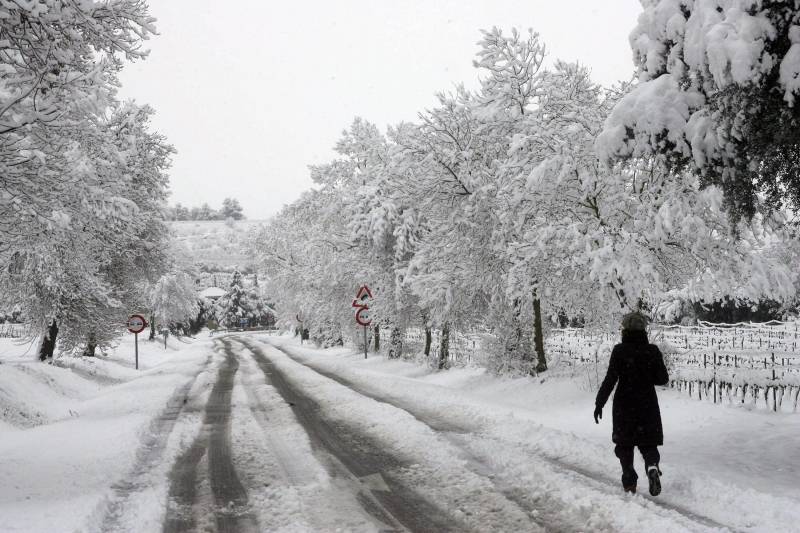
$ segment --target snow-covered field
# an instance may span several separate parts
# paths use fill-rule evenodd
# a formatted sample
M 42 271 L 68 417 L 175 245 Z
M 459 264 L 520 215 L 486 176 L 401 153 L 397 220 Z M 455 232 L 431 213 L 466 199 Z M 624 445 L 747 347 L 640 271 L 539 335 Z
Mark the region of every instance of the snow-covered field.
M 364 486 L 385 491 L 383 478 L 356 478 L 332 457 L 321 451 L 301 425 L 295 408 L 261 373 L 279 371 L 290 385 L 311 399 L 333 427 L 352 428 L 379 449 L 375 451 L 404 459 L 399 467 L 382 472 L 387 483 L 414 487 L 414 492 L 465 527 L 482 531 L 534 531 L 540 528 L 570 531 L 794 531 L 800 519 L 799 456 L 800 415 L 701 402 L 669 389 L 659 390 L 666 440 L 662 448 L 663 494 L 651 499 L 640 476 L 639 495 L 624 495 L 619 485 L 619 469 L 610 440 L 610 407 L 600 426 L 591 420 L 595 390 L 576 377 L 500 378 L 472 366 L 436 372 L 424 366 L 342 348 L 322 350 L 300 345 L 294 337 L 243 334 L 164 344 L 140 342 L 140 371 L 133 370 L 132 338 L 128 335 L 108 358 L 61 358 L 53 366 L 33 361 L 33 351 L 8 338 L 0 341 L 0 531 L 155 531 L 175 512 L 168 504 L 173 465 L 187 457 L 208 431 L 208 399 L 225 363 L 235 363 L 231 401 L 230 452 L 232 463 L 248 497 L 247 511 L 264 531 L 376 531 L 387 525 L 364 511 Z M 213 501 L 208 477 L 197 478 L 199 505 Z M 194 526 L 214 529 L 213 514 Z M 205 469 L 211 451 L 199 463 Z

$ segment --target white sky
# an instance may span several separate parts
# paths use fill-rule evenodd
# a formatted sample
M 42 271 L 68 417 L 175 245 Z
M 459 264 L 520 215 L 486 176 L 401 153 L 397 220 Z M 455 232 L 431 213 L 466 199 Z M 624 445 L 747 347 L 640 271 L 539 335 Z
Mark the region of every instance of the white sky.
M 267 218 L 312 185 L 306 166 L 333 159 L 333 145 L 355 116 L 360 116 L 384 129 L 387 125 L 416 120 L 417 113 L 435 104 L 434 94 L 461 82 L 471 89 L 477 86 L 478 71 L 472 65 L 480 28 L 534 28 L 548 46 L 549 59 L 577 60 L 591 67 L 596 81 L 607 85 L 621 79 L 629 79 L 633 71 L 628 36 L 641 9 L 637 0 L 325 0 L 305 1 L 247 0 L 227 3 L 207 0 L 148 0 L 160 34 L 147 43 L 152 53 L 146 61 L 128 65 L 122 75 L 123 95 L 156 108 L 155 126 L 178 150 L 171 173 L 172 202 L 196 205 L 206 202 L 218 209 L 224 196 L 239 198 L 248 219 Z

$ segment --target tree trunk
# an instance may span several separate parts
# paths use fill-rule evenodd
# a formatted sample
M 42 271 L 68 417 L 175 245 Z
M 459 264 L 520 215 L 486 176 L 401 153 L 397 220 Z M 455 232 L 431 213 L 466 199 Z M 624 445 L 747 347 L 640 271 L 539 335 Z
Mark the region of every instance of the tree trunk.
M 522 312 L 522 303 L 520 298 L 515 298 L 512 303 L 513 309 L 513 314 L 511 320 L 510 334 L 505 343 L 506 347 L 506 356 L 509 360 L 518 359 L 529 364 L 533 359 L 533 354 L 531 350 L 530 339 L 526 333 L 523 322 L 520 317 Z
M 427 358 L 430 354 L 430 350 L 432 342 L 432 334 L 430 326 L 426 324 L 424 329 L 425 331 L 425 338 L 424 353 Z
M 44 337 L 40 346 L 39 359 L 43 361 L 53 358 L 54 351 L 56 344 L 57 335 L 59 330 L 56 319 L 53 319 Z
M 392 328 L 390 339 L 390 357 L 395 358 L 399 358 L 402 356 L 403 344 L 402 339 L 403 335 L 400 329 L 396 326 Z
M 83 356 L 90 357 L 94 357 L 96 354 L 96 347 L 97 345 L 95 336 L 92 332 L 88 337 L 86 346 L 83 352 Z
M 537 358 L 536 372 L 543 372 L 547 370 L 547 364 L 543 341 L 543 333 L 540 301 L 535 290 L 534 289 L 533 299 L 534 321 L 534 346 Z
M 374 327 L 374 353 L 378 353 L 380 349 L 380 330 L 378 325 L 377 325 L 375 326 Z
M 156 327 L 156 323 L 155 316 L 151 314 L 151 318 L 149 326 L 150 326 L 149 340 L 153 341 L 155 338 L 156 333 L 155 329 Z
M 446 368 L 449 358 L 449 323 L 445 321 L 441 334 L 440 348 L 438 368 L 439 370 Z

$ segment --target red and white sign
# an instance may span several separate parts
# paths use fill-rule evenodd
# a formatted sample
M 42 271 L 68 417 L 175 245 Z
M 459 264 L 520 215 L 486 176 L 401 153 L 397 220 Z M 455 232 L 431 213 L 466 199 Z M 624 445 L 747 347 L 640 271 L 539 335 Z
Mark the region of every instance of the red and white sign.
M 353 300 L 352 307 L 356 308 L 355 319 L 358 324 L 365 327 L 369 326 L 371 322 L 368 311 L 369 309 L 368 300 L 372 299 L 372 294 L 367 284 L 360 287 L 355 300 Z
M 137 314 L 132 314 L 128 319 L 126 325 L 129 332 L 136 334 L 140 333 L 146 328 L 148 324 L 144 316 Z

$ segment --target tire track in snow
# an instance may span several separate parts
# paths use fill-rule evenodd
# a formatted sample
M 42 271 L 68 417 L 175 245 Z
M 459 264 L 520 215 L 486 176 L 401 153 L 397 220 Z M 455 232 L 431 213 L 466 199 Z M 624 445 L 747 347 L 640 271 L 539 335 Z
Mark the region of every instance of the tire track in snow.
M 283 477 L 290 483 L 296 485 L 306 484 L 314 481 L 317 473 L 305 462 L 302 452 L 275 432 L 268 417 L 268 409 L 258 397 L 252 382 L 243 381 L 243 387 L 248 400 L 250 412 L 262 431 L 262 437 L 270 451 L 278 458 L 280 471 Z M 268 383 L 268 376 L 263 376 L 263 382 Z
M 198 509 L 198 486 L 203 479 L 199 467 L 203 459 L 207 458 L 208 474 L 213 501 L 212 509 L 218 532 L 258 531 L 256 518 L 249 508 L 247 494 L 236 473 L 231 456 L 230 421 L 232 408 L 231 399 L 235 376 L 239 366 L 237 359 L 224 340 L 225 346 L 225 355 L 206 405 L 202 429 L 192 445 L 178 458 L 170 474 L 169 500 L 163 530 L 167 532 L 195 531 L 198 521 L 208 517 L 196 515 L 204 510 Z
M 243 433 L 247 432 L 245 445 L 233 459 L 243 473 L 242 480 L 246 485 L 263 530 L 279 530 L 290 526 L 299 530 L 306 528 L 310 531 L 347 531 L 367 533 L 397 531 L 406 531 L 400 524 L 390 524 L 374 517 L 382 513 L 368 513 L 358 495 L 365 490 L 363 484 L 351 474 L 329 454 L 313 449 L 307 433 L 298 422 L 291 408 L 276 389 L 272 387 L 247 348 L 237 343 L 241 368 L 234 393 L 234 404 L 249 406 L 249 412 L 235 411 L 232 427 L 235 451 Z M 373 507 L 378 503 L 370 502 Z
M 456 423 L 434 416 L 415 406 L 394 398 L 387 398 L 373 393 L 360 384 L 332 372 L 309 365 L 281 346 L 266 342 L 266 344 L 282 352 L 296 362 L 305 366 L 321 375 L 373 400 L 390 405 L 406 412 L 444 437 L 458 448 L 464 452 L 464 456 L 474 473 L 491 479 L 500 492 L 523 508 L 540 516 L 547 525 L 548 530 L 571 530 L 583 524 L 577 524 L 557 511 L 564 503 L 559 500 L 535 502 L 539 504 L 533 509 L 531 500 L 526 497 L 524 487 L 515 487 L 513 482 L 501 480 L 492 474 L 493 470 L 486 458 L 470 449 L 464 435 L 473 435 L 487 439 L 477 434 L 481 428 Z M 618 482 L 601 476 L 565 461 L 540 454 L 535 454 L 536 458 L 548 463 L 556 472 L 574 478 L 578 482 L 604 492 L 614 494 L 619 492 Z M 675 513 L 687 520 L 706 529 L 725 531 L 738 531 L 682 506 L 650 499 L 645 499 L 651 506 Z M 645 502 L 631 502 L 640 505 Z
M 168 440 L 174 429 L 181 414 L 185 412 L 190 392 L 202 372 L 206 370 L 213 358 L 210 354 L 193 376 L 177 389 L 168 400 L 165 409 L 151 422 L 140 443 L 133 468 L 129 474 L 111 486 L 112 494 L 104 503 L 105 510 L 101 511 L 100 531 L 116 531 L 123 528 L 119 520 L 125 515 L 131 500 L 134 496 L 150 486 L 149 477 L 153 471 L 161 462 Z
M 470 527 L 453 519 L 449 514 L 394 478 L 391 472 L 400 472 L 410 465 L 382 451 L 382 447 L 364 435 L 352 433 L 352 429 L 332 423 L 324 418 L 320 406 L 289 384 L 281 371 L 274 366 L 258 347 L 241 338 L 237 338 L 251 353 L 268 381 L 292 407 L 298 421 L 305 429 L 313 446 L 334 458 L 334 475 L 345 475 L 353 479 L 355 485 L 361 485 L 358 479 L 380 473 L 388 486 L 388 491 L 362 489 L 358 494 L 359 500 L 366 511 L 382 522 L 393 526 L 389 531 L 418 531 L 457 532 L 473 531 Z
M 367 394 L 349 382 L 315 368 L 310 368 L 315 372 L 373 400 L 401 409 L 442 436 L 462 452 L 468 468 L 474 474 L 490 480 L 497 492 L 524 511 L 531 517 L 535 517 L 535 523 L 549 532 L 574 531 L 580 530 L 584 523 L 578 522 L 565 523 L 562 517 L 554 516 L 542 510 L 553 506 L 542 502 L 536 502 L 544 505 L 536 505 L 527 498 L 522 490 L 507 483 L 495 476 L 491 468 L 475 455 L 464 448 L 463 440 L 455 438 L 471 431 L 445 420 L 426 421 L 413 413 L 379 397 Z M 282 348 L 272 345 L 297 362 L 303 364 Z M 239 340 L 254 351 L 258 348 L 253 347 L 243 340 Z

